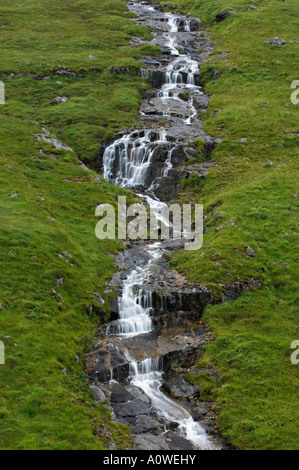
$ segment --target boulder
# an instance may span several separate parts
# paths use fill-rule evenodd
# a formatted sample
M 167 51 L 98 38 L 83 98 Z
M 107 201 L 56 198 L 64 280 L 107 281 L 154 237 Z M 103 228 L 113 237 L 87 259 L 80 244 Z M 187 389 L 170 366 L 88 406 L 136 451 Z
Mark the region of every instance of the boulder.
M 182 377 L 178 376 L 171 380 L 163 383 L 163 387 L 172 397 L 176 399 L 179 398 L 193 398 L 199 396 L 200 394 L 198 387 L 191 384 L 185 381 Z
M 189 27 L 190 31 L 198 31 L 199 27 L 199 23 L 198 19 L 194 18 L 191 18 L 190 22 L 189 23 Z
M 63 103 L 67 101 L 68 99 L 65 97 L 57 97 L 49 104 L 54 105 L 55 105 Z
M 193 96 L 193 103 L 196 108 L 196 109 L 201 110 L 199 109 L 208 108 L 209 98 L 208 96 L 203 94 L 201 95 L 198 94 Z
M 146 401 L 139 398 L 136 399 L 130 402 L 122 404 L 114 409 L 116 415 L 120 415 L 122 417 L 131 417 L 138 416 L 144 414 L 149 414 L 151 407 L 150 403 Z
M 165 82 L 165 72 L 164 72 L 160 70 L 153 70 L 151 73 L 151 78 L 152 86 L 154 87 L 158 87 L 162 86 Z
M 220 22 L 227 18 L 230 14 L 234 12 L 236 10 L 230 9 L 226 9 L 217 14 L 215 18 L 217 22 Z
M 111 395 L 111 402 L 122 403 L 128 402 L 132 400 L 134 398 L 133 394 L 132 394 L 127 390 L 125 386 L 121 386 L 119 385 L 115 387 L 114 387 L 112 392 Z
M 153 431 L 157 431 L 161 428 L 159 424 L 156 420 L 151 417 L 147 415 L 141 415 L 137 417 L 136 421 L 136 425 L 132 427 L 131 432 L 134 434 L 140 434 L 149 432 Z
M 155 436 L 149 433 L 145 434 L 134 436 L 134 438 L 136 445 L 132 450 L 147 450 L 151 451 L 156 450 L 170 450 L 168 442 L 163 436 L 159 435 L 160 436 Z
M 90 389 L 94 396 L 96 401 L 99 403 L 101 403 L 106 400 L 106 396 L 102 390 L 96 385 L 92 385 L 91 384 Z
M 251 257 L 255 257 L 256 255 L 256 253 L 249 245 L 246 250 L 246 254 Z
M 270 45 L 274 45 L 281 46 L 286 44 L 286 41 L 278 37 L 274 37 L 274 38 L 267 40 L 266 44 Z

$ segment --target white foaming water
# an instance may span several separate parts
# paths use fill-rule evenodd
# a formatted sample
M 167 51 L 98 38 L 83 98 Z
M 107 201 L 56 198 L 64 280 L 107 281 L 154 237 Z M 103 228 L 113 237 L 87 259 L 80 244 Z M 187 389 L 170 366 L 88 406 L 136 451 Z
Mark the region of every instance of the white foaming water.
M 166 19 L 168 23 L 170 28 L 170 32 L 178 32 L 178 17 L 177 17 L 171 13 L 166 13 Z
M 136 135 L 136 132 L 125 135 L 106 148 L 104 154 L 103 160 L 104 172 L 104 178 L 110 181 L 115 185 L 125 187 L 142 185 L 146 179 L 147 173 L 150 168 L 155 149 L 160 145 L 167 142 L 165 131 L 159 132 L 158 139 L 153 139 L 153 131 L 145 131 L 143 136 Z
M 192 417 L 186 409 L 166 396 L 160 389 L 163 381 L 162 376 L 163 372 L 160 367 L 160 363 L 159 358 L 152 359 L 149 358 L 139 363 L 132 361 L 130 362 L 131 383 L 137 387 L 141 388 L 150 399 L 153 406 L 163 418 L 170 422 L 175 422 L 179 424 L 180 433 L 197 447 L 203 450 L 212 450 L 214 447 L 203 428 L 199 424 L 194 421 Z
M 159 358 L 148 358 L 138 363 L 126 353 L 127 358 L 130 364 L 130 376 L 132 384 L 142 389 L 151 400 L 153 406 L 161 417 L 170 422 L 175 422 L 179 424 L 178 428 L 181 434 L 199 449 L 206 450 L 215 449 L 205 431 L 192 417 L 186 409 L 163 394 L 161 390 L 163 367 Z M 148 174 L 156 147 L 167 142 L 165 131 L 160 132 L 157 138 L 153 138 L 153 131 L 146 131 L 142 136 L 137 133 L 128 134 L 117 140 L 105 150 L 103 162 L 104 166 L 104 177 L 115 184 L 121 186 L 131 186 L 143 184 Z M 151 258 L 145 267 L 137 267 L 124 279 L 122 294 L 118 299 L 119 313 L 119 319 L 116 323 L 118 335 L 134 336 L 152 331 L 151 312 L 153 306 L 151 292 L 141 288 L 136 293 L 136 286 L 147 285 L 155 264 L 163 255 L 160 242 L 145 247 Z M 195 84 L 195 76 L 198 72 L 198 64 L 187 55 L 180 55 L 176 38 L 179 22 L 181 27 L 182 18 L 169 13 L 165 14 L 169 25 L 170 33 L 167 37 L 167 47 L 175 58 L 168 66 L 166 72 L 166 82 L 157 96 L 163 99 L 171 97 L 180 101 L 179 94 L 182 89 L 188 88 L 199 92 L 199 88 Z M 165 204 L 148 196 L 143 196 L 151 207 L 157 220 L 169 225 L 169 220 L 164 220 L 162 212 Z M 172 166 L 171 158 L 175 145 L 168 152 L 162 176 L 166 176 Z M 189 103 L 191 110 L 190 116 L 183 121 L 185 125 L 189 125 L 197 112 L 190 97 Z M 153 7 L 145 3 L 141 4 L 145 11 L 155 11 Z M 184 21 L 184 31 L 190 31 L 190 22 Z M 170 116 L 170 112 L 164 114 Z M 153 181 L 150 189 L 153 189 Z
M 148 245 L 148 252 L 150 256 L 150 259 L 145 267 L 138 267 L 129 274 L 123 283 L 122 295 L 118 298 L 119 318 L 116 323 L 117 328 L 116 332 L 118 335 L 129 336 L 134 336 L 140 334 L 147 333 L 152 330 L 152 321 L 150 316 L 152 309 L 152 292 L 144 289 L 139 289 L 137 294 L 136 291 L 135 286 L 142 286 L 148 282 L 155 262 L 162 257 L 162 253 L 159 247 L 159 243 Z M 109 325 L 105 334 L 110 334 Z

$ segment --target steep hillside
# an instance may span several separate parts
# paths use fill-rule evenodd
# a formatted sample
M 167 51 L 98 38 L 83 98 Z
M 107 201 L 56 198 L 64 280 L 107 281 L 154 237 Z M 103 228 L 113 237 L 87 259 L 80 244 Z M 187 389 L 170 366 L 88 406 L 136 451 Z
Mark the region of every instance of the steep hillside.
M 107 448 L 111 441 L 109 432 L 103 432 L 103 424 L 111 431 L 119 448 L 127 444 L 127 433 L 122 426 L 112 426 L 109 414 L 103 407 L 95 406 L 89 392 L 83 369 L 84 354 L 89 348 L 97 322 L 105 318 L 109 296 L 104 294 L 104 282 L 115 270 L 110 254 L 122 247 L 118 241 L 98 242 L 94 233 L 96 221 L 94 211 L 97 204 L 105 202 L 114 203 L 115 196 L 124 192 L 96 178 L 96 174 L 83 168 L 82 161 L 87 161 L 98 152 L 100 139 L 112 135 L 115 130 L 132 124 L 138 110 L 140 89 L 144 86 L 139 78 L 120 78 L 107 72 L 108 68 L 115 65 L 135 65 L 144 52 L 143 48 L 129 48 L 128 43 L 131 34 L 148 37 L 149 31 L 136 26 L 128 17 L 125 1 L 112 2 L 89 0 L 84 2 L 48 1 L 42 4 L 34 0 L 21 5 L 15 1 L 0 5 L 1 29 L 1 78 L 6 88 L 6 104 L 0 106 L 1 119 L 0 138 L 1 185 L 0 278 L 0 338 L 5 344 L 6 364 L 0 366 L 0 384 L 1 448 L 26 449 L 37 448 L 66 449 Z M 40 140 L 43 136 L 48 140 L 58 136 L 65 148 L 59 149 L 59 143 Z M 57 97 L 67 97 L 69 101 L 55 105 L 49 104 Z M 102 305 L 98 300 L 101 296 L 107 301 Z M 52 133 L 47 135 L 44 127 Z M 97 58 L 88 59 L 89 54 Z
M 185 180 L 184 200 L 191 197 L 204 203 L 207 229 L 202 250 L 196 254 L 183 252 L 174 256 L 173 265 L 194 281 L 202 281 L 221 296 L 224 286 L 251 278 L 261 281 L 261 288 L 244 294 L 237 300 L 208 308 L 204 316 L 215 337 L 199 364 L 211 364 L 221 372 L 221 381 L 215 382 L 205 374 L 192 378 L 201 384 L 203 392 L 218 404 L 220 426 L 223 434 L 238 448 L 267 449 L 299 449 L 299 438 L 296 422 L 298 418 L 299 368 L 290 361 L 292 341 L 298 340 L 298 160 L 299 130 L 298 126 L 299 106 L 291 103 L 291 83 L 298 78 L 295 65 L 298 61 L 299 41 L 297 19 L 298 5 L 296 0 L 285 2 L 277 0 L 253 3 L 243 0 L 202 0 L 197 2 L 179 1 L 186 11 L 201 18 L 203 29 L 210 31 L 215 47 L 213 53 L 202 68 L 203 86 L 211 95 L 208 112 L 202 115 L 207 133 L 223 140 L 209 157 L 216 165 L 209 172 L 205 180 Z M 227 8 L 236 10 L 223 21 L 215 22 L 216 14 Z M 287 43 L 282 46 L 269 45 L 265 42 L 274 36 L 284 39 Z M 247 255 L 247 246 L 254 250 L 253 256 Z M 245 8 L 250 4 L 256 7 L 250 10 Z
M 1 449 L 105 449 L 115 442 L 119 449 L 129 447 L 130 440 L 127 428 L 111 423 L 109 412 L 91 397 L 83 370 L 84 355 L 91 349 L 96 325 L 109 317 L 108 305 L 115 293 L 105 291 L 105 282 L 116 271 L 111 256 L 124 247 L 119 241 L 99 242 L 94 235 L 96 205 L 105 202 L 115 203 L 116 195 L 125 194 L 132 199 L 132 194 L 112 186 L 82 164 L 91 162 L 98 153 L 100 144 L 113 136 L 115 131 L 135 125 L 140 103 L 140 92 L 149 86 L 134 72 L 140 67 L 139 58 L 158 52 L 155 47 L 134 41 L 134 37 L 151 38 L 150 31 L 134 24 L 123 0 L 67 0 L 25 1 L 11 0 L 0 5 L 1 76 L 6 88 L 6 105 L 0 105 L 1 222 L 0 237 L 0 340 L 5 343 L 6 364 L 0 366 L 0 385 Z M 204 203 L 207 229 L 202 250 L 195 253 L 180 252 L 171 257 L 173 266 L 194 281 L 207 284 L 219 298 L 225 285 L 253 278 L 260 282 L 262 288 L 244 293 L 237 300 L 207 307 L 204 318 L 213 334 L 213 340 L 200 359 L 199 366 L 216 368 L 221 376 L 217 381 L 204 373 L 190 378 L 199 384 L 203 398 L 216 402 L 221 432 L 238 449 L 299 449 L 298 412 L 299 368 L 290 362 L 291 342 L 299 339 L 298 326 L 298 108 L 290 100 L 292 80 L 299 80 L 295 67 L 298 55 L 297 0 L 280 1 L 212 0 L 174 0 L 168 9 L 188 12 L 201 18 L 203 30 L 210 31 L 215 50 L 201 69 L 203 85 L 211 96 L 208 111 L 200 115 L 207 133 L 222 140 L 208 158 L 215 163 L 204 180 L 195 178 L 183 181 L 182 200 Z M 223 21 L 215 22 L 215 15 L 227 7 L 236 10 Z M 267 45 L 266 40 L 277 36 L 287 41 L 284 46 Z M 110 67 L 130 67 L 132 74 L 109 73 Z

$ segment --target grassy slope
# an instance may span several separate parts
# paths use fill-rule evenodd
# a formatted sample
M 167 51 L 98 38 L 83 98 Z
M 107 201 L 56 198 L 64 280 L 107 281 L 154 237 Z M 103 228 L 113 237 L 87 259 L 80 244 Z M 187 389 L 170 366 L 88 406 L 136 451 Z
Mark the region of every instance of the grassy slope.
M 299 367 L 290 363 L 290 343 L 298 337 L 298 201 L 293 195 L 298 193 L 298 107 L 290 103 L 291 82 L 297 78 L 295 65 L 298 58 L 299 44 L 292 42 L 298 39 L 298 0 L 256 2 L 254 11 L 244 11 L 249 2 L 244 0 L 201 0 L 194 2 L 178 0 L 192 15 L 201 17 L 204 29 L 211 31 L 215 48 L 214 52 L 202 69 L 205 89 L 212 95 L 208 113 L 203 116 L 207 133 L 224 139 L 210 157 L 219 165 L 211 170 L 204 184 L 199 187 L 195 180 L 186 183 L 185 190 L 194 198 L 200 188 L 210 230 L 204 237 L 204 248 L 199 252 L 182 252 L 174 256 L 173 264 L 188 275 L 190 279 L 206 283 L 216 292 L 220 290 L 218 283 L 226 284 L 252 276 L 262 282 L 261 290 L 244 293 L 237 301 L 209 307 L 205 313 L 205 318 L 214 334 L 214 341 L 207 348 L 199 364 L 211 364 L 221 372 L 221 379 L 217 384 L 203 376 L 193 378 L 201 383 L 207 397 L 218 400 L 219 422 L 222 432 L 237 448 L 260 449 L 299 449 L 298 412 L 299 388 Z M 222 23 L 214 22 L 215 14 L 228 7 L 237 11 Z M 288 43 L 283 47 L 267 46 L 266 40 L 275 36 L 283 37 Z M 257 252 L 256 258 L 247 257 L 246 250 L 248 244 Z M 216 55 L 222 51 L 231 51 L 223 58 Z M 241 138 L 247 138 L 247 144 L 238 143 Z
M 97 314 L 88 314 L 96 293 L 108 300 L 103 292 L 104 281 L 112 275 L 115 267 L 108 253 L 114 253 L 122 246 L 117 242 L 99 242 L 94 235 L 95 223 L 94 210 L 97 203 L 114 202 L 114 196 L 124 192 L 107 184 L 95 182 L 95 173 L 80 168 L 77 156 L 87 161 L 98 151 L 98 142 L 116 130 L 133 124 L 139 105 L 139 90 L 145 86 L 139 78 L 110 76 L 106 71 L 108 67 L 116 65 L 138 66 L 138 60 L 145 50 L 127 47 L 130 34 L 148 37 L 149 33 L 129 20 L 124 1 L 85 0 L 81 1 L 52 0 L 42 3 L 32 0 L 21 3 L 13 0 L 0 5 L 1 25 L 7 25 L 0 29 L 1 51 L 1 78 L 6 84 L 6 105 L 0 107 L 1 118 L 0 137 L 0 201 L 1 219 L 0 242 L 0 338 L 6 345 L 6 366 L 0 366 L 0 447 L 6 449 L 106 449 L 110 441 L 102 432 L 102 423 L 111 431 L 119 447 L 126 446 L 129 438 L 125 427 L 111 424 L 108 412 L 93 403 L 83 371 L 84 355 L 98 321 L 107 315 L 106 307 L 93 309 Z M 39 133 L 43 124 L 77 152 L 56 151 L 56 161 L 37 152 L 54 153 L 50 144 L 37 142 L 34 134 Z M 85 74 L 86 78 L 55 78 L 52 73 L 60 65 Z M 27 73 L 52 76 L 49 80 L 38 81 L 26 76 L 9 78 L 10 73 Z M 57 96 L 68 96 L 68 102 L 55 106 L 48 104 Z M 58 256 L 64 250 L 73 256 L 73 266 Z M 63 303 L 51 296 L 51 288 L 63 296 Z M 64 286 L 59 290 L 55 281 L 64 278 Z M 96 60 L 86 59 L 92 53 Z M 9 197 L 18 193 L 18 199 Z

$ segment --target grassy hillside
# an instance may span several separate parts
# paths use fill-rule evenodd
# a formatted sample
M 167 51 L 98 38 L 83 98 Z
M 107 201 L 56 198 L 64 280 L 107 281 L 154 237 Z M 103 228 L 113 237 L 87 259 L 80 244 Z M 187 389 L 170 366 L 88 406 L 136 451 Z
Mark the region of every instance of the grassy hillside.
M 81 168 L 79 159 L 87 161 L 97 153 L 100 140 L 112 134 L 116 130 L 133 124 L 139 108 L 139 91 L 145 86 L 139 78 L 118 77 L 107 72 L 108 67 L 119 65 L 138 66 L 137 59 L 144 54 L 144 49 L 127 46 L 131 34 L 149 38 L 149 31 L 136 26 L 128 17 L 125 1 L 110 2 L 90 0 L 80 1 L 51 0 L 42 3 L 32 0 L 21 3 L 13 0 L 0 2 L 1 78 L 6 87 L 6 104 L 0 106 L 1 121 L 0 134 L 0 194 L 1 225 L 0 232 L 0 340 L 4 341 L 6 349 L 6 365 L 0 365 L 0 447 L 6 449 L 102 449 L 115 441 L 120 449 L 128 444 L 128 432 L 124 427 L 111 424 L 108 412 L 93 403 L 83 371 L 83 359 L 98 320 L 106 318 L 109 295 L 104 294 L 104 281 L 111 277 L 115 267 L 109 253 L 114 253 L 122 246 L 117 242 L 99 242 L 94 235 L 95 223 L 94 210 L 97 204 L 105 202 L 114 203 L 115 197 L 123 191 L 95 180 L 96 174 Z M 55 150 L 52 144 L 37 140 L 44 126 L 72 150 Z M 86 77 L 61 77 L 53 74 L 63 68 Z M 50 103 L 56 96 L 67 97 L 67 102 L 51 107 Z M 107 300 L 103 306 L 94 299 L 100 296 Z M 50 77 L 40 81 L 37 77 Z M 92 54 L 96 59 L 87 59 Z
M 297 15 L 298 11 L 298 0 L 257 2 L 242 0 L 201 0 L 194 2 L 180 0 L 174 2 L 202 20 L 202 28 L 210 31 L 215 47 L 213 54 L 202 68 L 203 81 L 206 91 L 212 95 L 207 113 L 203 115 L 206 132 L 223 140 L 209 158 L 218 165 L 211 169 L 204 183 L 194 180 L 186 181 L 184 199 L 193 198 L 200 192 L 198 200 L 204 203 L 208 231 L 205 235 L 203 249 L 199 252 L 182 252 L 174 256 L 173 263 L 175 267 L 188 275 L 190 279 L 203 282 L 211 287 L 215 293 L 222 293 L 223 285 L 252 277 L 261 281 L 261 289 L 244 293 L 238 300 L 210 307 L 206 310 L 205 319 L 214 334 L 214 341 L 207 348 L 199 364 L 209 364 L 221 371 L 221 380 L 216 383 L 204 376 L 192 378 L 200 383 L 206 397 L 217 401 L 220 427 L 223 433 L 237 448 L 258 449 L 299 449 L 298 412 L 299 388 L 299 367 L 290 363 L 290 343 L 299 338 L 298 323 L 298 203 L 299 105 L 293 105 L 290 100 L 292 80 L 297 80 L 299 43 Z M 231 8 L 236 11 L 222 22 L 215 23 L 215 15 L 226 8 Z M 276 36 L 288 41 L 283 47 L 266 45 L 266 41 Z M 245 251 L 249 245 L 255 251 L 256 257 L 249 257 Z M 251 4 L 257 8 L 248 11 L 244 8 Z M 219 56 L 219 52 L 231 52 L 227 55 Z
M 0 10 L 1 68 L 0 78 L 6 85 L 6 104 L 0 107 L 1 218 L 0 235 L 0 338 L 6 345 L 6 365 L 0 365 L 0 449 L 103 449 L 115 441 L 120 449 L 128 444 L 128 430 L 110 423 L 109 413 L 92 401 L 83 372 L 83 359 L 98 321 L 106 317 L 109 294 L 104 293 L 104 281 L 112 275 L 114 268 L 110 255 L 122 247 L 118 242 L 99 242 L 94 235 L 94 208 L 98 203 L 113 202 L 121 190 L 95 180 L 96 174 L 81 167 L 79 160 L 89 162 L 98 151 L 99 142 L 111 137 L 115 131 L 135 124 L 141 92 L 147 85 L 138 77 L 110 75 L 107 70 L 113 66 L 139 67 L 138 58 L 155 52 L 154 47 L 129 47 L 130 35 L 149 38 L 149 31 L 131 22 L 124 1 L 90 0 L 56 0 L 40 2 L 1 1 Z M 221 380 L 216 383 L 205 377 L 198 378 L 205 396 L 217 401 L 221 431 L 237 448 L 299 448 L 298 422 L 299 368 L 290 363 L 290 343 L 298 337 L 298 297 L 297 210 L 298 107 L 290 103 L 291 82 L 297 79 L 295 66 L 299 44 L 291 41 L 299 40 L 296 22 L 297 0 L 255 2 L 256 10 L 244 11 L 249 2 L 243 0 L 174 0 L 193 15 L 201 17 L 204 29 L 209 30 L 216 45 L 213 54 L 201 70 L 205 87 L 212 96 L 208 112 L 202 116 L 208 133 L 223 140 L 210 158 L 217 164 L 200 187 L 200 202 L 204 201 L 209 229 L 205 236 L 204 249 L 194 255 L 183 251 L 173 258 L 174 265 L 192 279 L 208 284 L 216 294 L 222 289 L 219 285 L 253 277 L 260 280 L 263 288 L 243 294 L 237 301 L 207 308 L 205 318 L 214 334 L 214 340 L 201 359 L 201 364 L 211 364 L 221 372 Z M 55 150 L 51 144 L 37 140 L 44 126 L 72 150 Z M 199 181 L 186 181 L 184 198 L 195 200 L 199 191 Z M 220 24 L 214 22 L 215 14 L 229 6 L 237 11 Z M 288 42 L 284 47 L 267 46 L 265 40 L 278 35 Z M 57 96 L 68 97 L 67 102 L 53 106 L 49 103 Z M 246 256 L 247 245 L 255 250 L 256 258 Z M 72 77 L 57 75 L 62 69 L 74 72 Z M 106 300 L 103 306 L 94 299 L 100 296 Z M 229 55 L 219 57 L 221 51 L 230 51 Z

